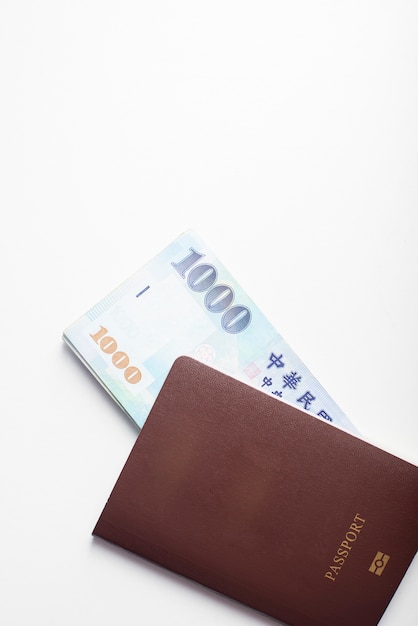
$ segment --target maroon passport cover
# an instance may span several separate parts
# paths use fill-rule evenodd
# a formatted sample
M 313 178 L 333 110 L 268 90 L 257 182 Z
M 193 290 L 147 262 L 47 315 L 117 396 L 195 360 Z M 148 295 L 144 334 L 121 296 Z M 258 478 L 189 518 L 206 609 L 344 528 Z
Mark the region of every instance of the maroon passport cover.
M 190 358 L 181 356 L 174 364 L 94 530 L 95 534 L 293 626 L 331 626 L 376 625 L 415 555 L 418 542 L 418 468 L 347 433 Z

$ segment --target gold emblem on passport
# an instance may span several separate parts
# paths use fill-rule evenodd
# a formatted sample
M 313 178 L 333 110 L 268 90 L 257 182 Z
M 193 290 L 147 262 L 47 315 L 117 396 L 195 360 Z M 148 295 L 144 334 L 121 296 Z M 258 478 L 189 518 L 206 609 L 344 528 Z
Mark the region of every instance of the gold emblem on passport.
M 371 564 L 369 568 L 370 572 L 380 576 L 385 568 L 391 556 L 385 554 L 380 551 L 378 551 Z

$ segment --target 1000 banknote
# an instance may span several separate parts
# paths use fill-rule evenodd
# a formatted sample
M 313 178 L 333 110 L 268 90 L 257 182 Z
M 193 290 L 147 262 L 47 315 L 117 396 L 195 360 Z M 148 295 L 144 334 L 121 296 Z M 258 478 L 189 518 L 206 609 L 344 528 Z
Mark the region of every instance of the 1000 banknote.
M 352 432 L 357 432 L 346 416 L 200 237 L 192 231 L 186 231 L 146 265 L 63 332 L 64 339 L 109 393 L 138 426 L 142 427 L 173 362 L 179 355 L 189 355 L 263 391 L 307 411 L 321 419 Z

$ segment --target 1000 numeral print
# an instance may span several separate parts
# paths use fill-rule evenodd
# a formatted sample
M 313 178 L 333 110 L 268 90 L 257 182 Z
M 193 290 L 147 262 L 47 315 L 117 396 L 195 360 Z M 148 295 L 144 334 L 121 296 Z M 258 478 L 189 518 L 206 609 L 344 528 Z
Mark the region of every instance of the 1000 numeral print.
M 90 336 L 105 354 L 112 355 L 112 364 L 118 369 L 124 370 L 124 377 L 127 382 L 131 384 L 136 384 L 141 380 L 142 374 L 138 367 L 133 366 L 129 366 L 129 357 L 125 352 L 117 350 L 117 343 L 115 339 L 107 334 L 109 330 L 101 325 L 100 328 L 95 334 L 90 334 Z
M 212 313 L 216 313 L 224 311 L 221 321 L 221 325 L 224 331 L 231 334 L 236 334 L 245 330 L 251 322 L 251 311 L 244 305 L 232 305 L 234 298 L 234 292 L 231 286 L 224 284 L 219 284 L 215 285 L 217 278 L 217 270 L 213 265 L 204 263 L 195 265 L 204 255 L 196 251 L 192 248 L 189 248 L 190 252 L 185 258 L 176 263 L 172 262 L 171 264 L 180 276 L 185 280 L 188 271 L 187 283 L 190 289 L 195 292 L 207 292 L 204 301 L 205 306 L 208 311 Z

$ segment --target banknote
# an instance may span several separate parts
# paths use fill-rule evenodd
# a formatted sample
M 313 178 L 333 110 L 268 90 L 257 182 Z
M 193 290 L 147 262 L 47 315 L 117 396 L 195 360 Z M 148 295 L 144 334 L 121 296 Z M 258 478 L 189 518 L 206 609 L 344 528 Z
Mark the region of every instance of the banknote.
M 180 355 L 191 356 L 262 391 L 306 411 L 330 424 L 357 434 L 356 428 L 261 311 L 196 232 L 187 230 L 132 276 L 94 306 L 64 331 L 62 337 L 114 399 L 138 426 L 142 427 L 173 362 Z

